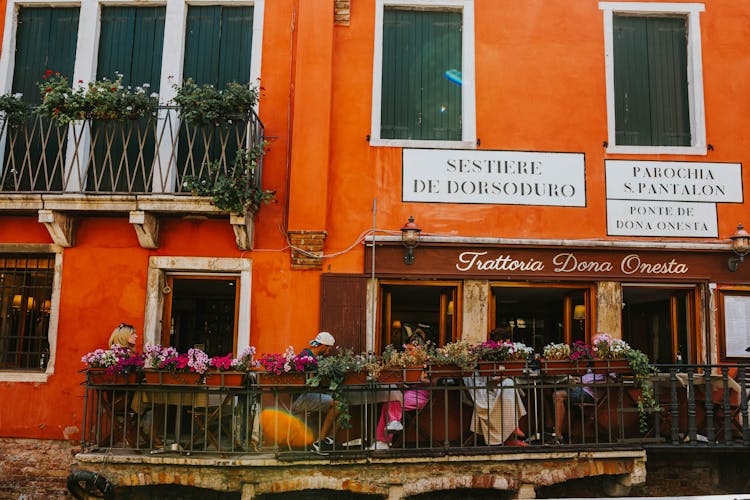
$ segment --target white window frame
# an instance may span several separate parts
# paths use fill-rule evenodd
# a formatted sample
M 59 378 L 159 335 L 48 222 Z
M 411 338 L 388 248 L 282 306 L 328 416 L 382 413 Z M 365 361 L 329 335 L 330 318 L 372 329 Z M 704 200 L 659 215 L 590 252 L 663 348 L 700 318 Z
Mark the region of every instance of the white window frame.
M 620 154 L 664 154 L 687 155 L 706 155 L 707 151 L 702 68 L 702 56 L 700 22 L 700 13 L 705 11 L 705 5 L 700 3 L 634 2 L 599 2 L 599 8 L 603 11 L 604 28 L 608 138 L 607 153 Z M 613 44 L 613 16 L 621 13 L 643 15 L 675 14 L 686 15 L 688 24 L 687 57 L 688 99 L 689 103 L 691 146 L 645 146 L 617 145 L 616 138 L 614 73 Z
M 174 83 L 182 81 L 186 31 L 187 9 L 191 5 L 253 6 L 253 27 L 250 69 L 250 83 L 259 82 L 262 57 L 262 41 L 265 0 L 196 0 L 171 0 L 148 2 L 141 0 L 7 0 L 0 63 L 0 96 L 11 91 L 15 61 L 17 18 L 19 7 L 80 6 L 74 68 L 71 82 L 83 81 L 83 85 L 96 79 L 102 6 L 148 7 L 153 6 L 166 6 L 160 85 L 160 102 L 165 105 L 175 96 Z M 78 176 L 75 171 L 85 172 L 90 144 L 90 131 L 83 126 L 75 123 L 70 125 L 68 154 L 65 174 L 70 180 L 67 185 L 68 191 L 82 192 L 81 180 L 85 179 L 85 175 Z M 173 193 L 176 168 L 167 162 L 161 162 L 161 168 L 154 168 L 152 188 L 153 192 Z M 175 140 L 162 140 L 158 157 L 177 159 L 172 150 Z M 172 127 L 164 129 L 158 124 L 159 130 L 177 130 L 179 124 L 173 114 L 159 116 L 159 120 L 173 119 Z M 0 166 L 4 155 L 5 135 L 0 137 Z M 78 149 L 71 143 L 80 137 Z M 78 159 L 73 153 L 78 150 Z M 79 128 L 73 134 L 73 127 Z
M 41 244 L 0 244 L 0 253 L 54 254 L 55 258 L 49 321 L 47 335 L 49 346 L 49 357 L 45 371 L 22 370 L 18 369 L 0 371 L 0 382 L 46 383 L 49 376 L 55 373 L 56 350 L 58 333 L 60 294 L 61 288 L 63 257 L 63 248 L 57 245 Z
M 386 146 L 449 149 L 476 149 L 475 51 L 474 29 L 474 0 L 376 0 L 375 13 L 375 33 L 373 63 L 373 84 L 370 146 Z M 460 9 L 462 13 L 462 117 L 462 139 L 458 141 L 390 139 L 380 139 L 381 125 L 382 79 L 383 18 L 384 8 L 393 6 L 438 9 Z
M 212 258 L 200 257 L 152 256 L 149 260 L 149 265 L 147 279 L 147 291 L 144 317 L 143 340 L 144 346 L 149 344 L 153 345 L 161 344 L 161 330 L 165 288 L 167 274 L 184 272 L 194 274 L 214 275 L 218 277 L 230 275 L 239 276 L 239 306 L 237 324 L 237 353 L 246 347 L 250 346 L 250 317 L 252 270 L 252 260 L 240 258 Z

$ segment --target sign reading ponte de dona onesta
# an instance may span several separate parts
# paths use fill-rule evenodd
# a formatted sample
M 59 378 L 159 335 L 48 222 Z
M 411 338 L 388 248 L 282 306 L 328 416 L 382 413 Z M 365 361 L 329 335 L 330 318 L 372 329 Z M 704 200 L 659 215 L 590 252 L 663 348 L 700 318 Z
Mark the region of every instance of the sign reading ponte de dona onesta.
M 552 153 L 528 152 L 420 149 L 403 149 L 403 171 L 402 200 L 408 202 L 534 205 L 584 207 L 586 203 L 585 182 L 585 162 L 583 153 Z
M 670 162 L 627 160 L 606 160 L 607 220 L 608 235 L 627 236 L 706 237 L 718 237 L 718 231 L 716 203 L 743 203 L 742 172 L 740 163 Z

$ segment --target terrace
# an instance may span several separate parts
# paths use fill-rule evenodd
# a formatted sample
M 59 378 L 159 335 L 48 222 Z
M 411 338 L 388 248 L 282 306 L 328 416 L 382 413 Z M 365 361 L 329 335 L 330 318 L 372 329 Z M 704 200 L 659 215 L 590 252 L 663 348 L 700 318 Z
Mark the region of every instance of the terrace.
M 335 425 L 333 449 L 317 452 L 310 447 L 314 439 L 318 439 L 324 415 L 316 412 L 295 412 L 293 403 L 301 393 L 323 390 L 294 384 L 289 380 L 258 379 L 251 372 L 242 384 L 225 381 L 177 385 L 137 382 L 118 384 L 86 381 L 82 451 L 77 457 L 81 468 L 94 467 L 117 487 L 171 483 L 190 480 L 192 485 L 223 491 L 244 491 L 251 483 L 253 494 L 320 487 L 361 492 L 384 496 L 412 494 L 444 488 L 450 480 L 474 487 L 511 491 L 523 496 L 535 488 L 575 478 L 601 475 L 622 489 L 645 481 L 645 452 L 651 448 L 713 451 L 746 450 L 750 445 L 746 369 L 742 366 L 664 365 L 649 379 L 658 406 L 640 413 L 637 405 L 643 394 L 632 374 L 623 373 L 596 384 L 597 400 L 593 403 L 563 402 L 567 416 L 561 429 L 555 429 L 554 393 L 584 386 L 579 375 L 525 370 L 516 377 L 500 372 L 494 374 L 430 372 L 430 383 L 419 388 L 429 392 L 429 401 L 419 410 L 402 412 L 402 430 L 390 433 L 390 446 L 373 446 L 384 401 L 399 400 L 413 387 L 398 381 L 375 383 L 364 381 L 344 385 L 340 392 L 351 416 L 348 427 Z M 293 485 L 284 474 L 290 467 L 310 474 Z M 410 481 L 423 481 L 411 492 Z M 321 483 L 321 469 L 327 479 Z

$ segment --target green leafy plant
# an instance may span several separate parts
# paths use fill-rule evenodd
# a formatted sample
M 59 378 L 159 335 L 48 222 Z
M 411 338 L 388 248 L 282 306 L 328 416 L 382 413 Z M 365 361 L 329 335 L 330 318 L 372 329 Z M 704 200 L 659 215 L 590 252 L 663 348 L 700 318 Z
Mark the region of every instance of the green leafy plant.
M 73 121 L 91 118 L 101 120 L 132 120 L 155 114 L 158 108 L 158 94 L 149 92 L 149 83 L 134 87 L 125 87 L 122 82 L 123 76 L 117 72 L 115 81 L 104 78 L 90 82 L 85 87 L 82 80 L 78 82 L 79 86 L 75 89 L 71 87 L 67 78 L 58 72 L 47 70 L 38 86 L 42 96 L 42 104 L 35 110 L 38 114 L 57 121 L 59 125 L 66 125 Z
M 434 365 L 455 365 L 465 371 L 472 371 L 476 365 L 477 359 L 476 354 L 469 343 L 462 340 L 448 343 L 441 347 L 437 348 L 430 358 L 430 363 Z
M 21 124 L 26 120 L 31 111 L 31 107 L 21 99 L 23 96 L 20 92 L 15 94 L 7 94 L 0 96 L 0 113 L 3 113 L 8 124 L 14 126 Z
M 245 117 L 258 101 L 258 88 L 233 82 L 227 83 L 225 89 L 221 90 L 212 85 L 198 85 L 191 78 L 180 85 L 173 85 L 176 92 L 173 102 L 179 106 L 181 118 L 195 125 L 218 124 L 232 120 Z
M 364 370 L 367 363 L 367 357 L 363 355 L 355 355 L 351 349 L 339 349 L 335 354 L 319 358 L 316 372 L 306 381 L 306 385 L 313 387 L 327 386 L 337 405 L 337 426 L 347 429 L 351 427 L 349 405 L 343 390 L 343 380 L 348 372 L 360 372 Z
M 648 417 L 651 413 L 661 411 L 660 406 L 654 395 L 651 377 L 657 371 L 650 363 L 647 355 L 641 351 L 636 349 L 629 349 L 624 355 L 635 375 L 636 386 L 640 389 L 640 394 L 638 398 L 637 405 L 639 412 L 639 427 L 641 432 L 646 432 L 648 429 Z
M 252 207 L 257 208 L 261 203 L 270 204 L 275 198 L 275 191 L 261 189 L 256 182 L 256 171 L 258 159 L 265 153 L 260 147 L 247 150 L 238 150 L 232 170 L 228 174 L 221 171 L 221 166 L 219 161 L 208 163 L 208 177 L 186 176 L 182 185 L 188 190 L 200 196 L 210 196 L 215 206 L 219 209 L 235 213 L 244 213 Z

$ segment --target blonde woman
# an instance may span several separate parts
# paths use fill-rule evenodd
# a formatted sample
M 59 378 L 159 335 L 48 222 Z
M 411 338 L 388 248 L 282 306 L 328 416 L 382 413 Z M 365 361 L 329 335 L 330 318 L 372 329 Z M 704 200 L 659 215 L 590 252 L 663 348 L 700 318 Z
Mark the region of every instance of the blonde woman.
M 134 326 L 124 323 L 120 323 L 113 331 L 109 339 L 108 344 L 110 348 L 115 344 L 134 350 L 137 338 L 136 330 Z

